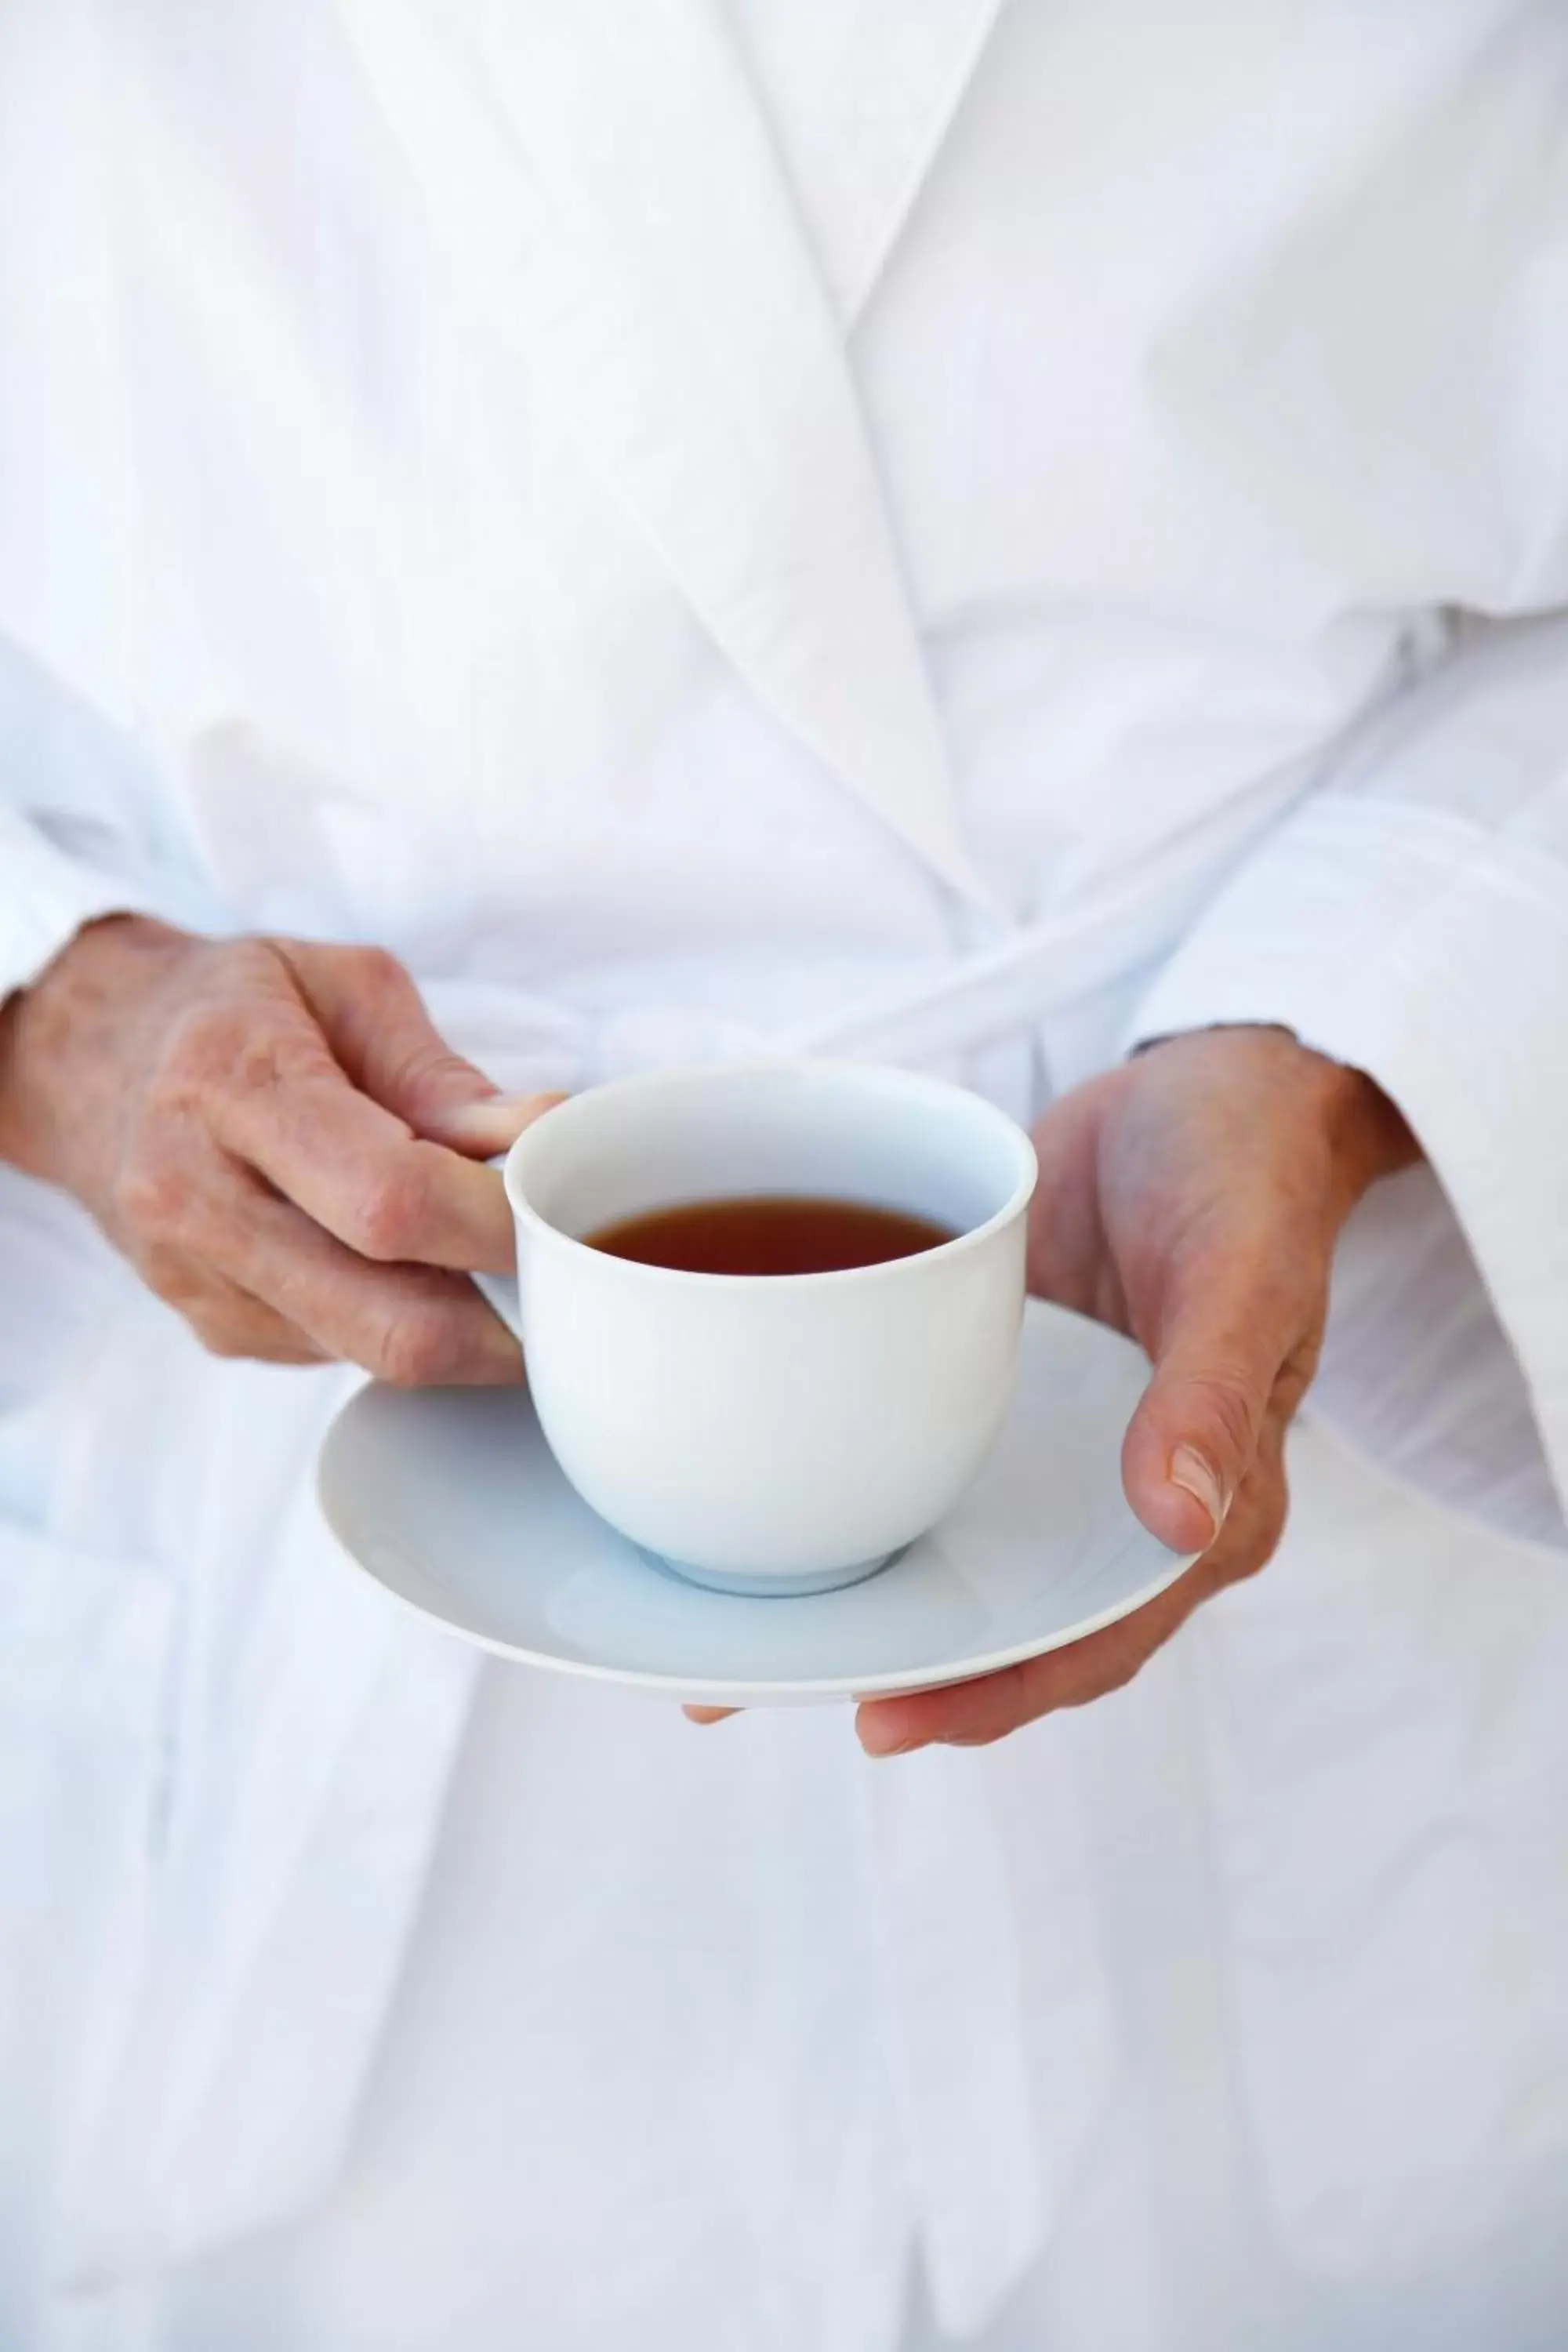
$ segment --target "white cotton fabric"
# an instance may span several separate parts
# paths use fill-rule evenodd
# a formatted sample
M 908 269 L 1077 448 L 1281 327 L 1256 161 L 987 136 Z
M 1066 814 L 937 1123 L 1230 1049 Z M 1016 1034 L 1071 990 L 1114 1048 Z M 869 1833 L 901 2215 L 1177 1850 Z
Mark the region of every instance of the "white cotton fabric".
M 0 1170 L 0 2336 L 29 2352 L 311 2352 L 321 2347 L 890 2348 L 918 2264 L 937 2326 L 1002 2347 L 1549 2344 L 1563 2308 L 1568 2094 L 1563 1820 L 1568 1119 L 1564 1061 L 1568 268 L 1568 18 L 1514 0 L 1373 12 L 1351 0 L 934 0 L 931 6 L 468 0 L 16 0 L 0 17 L 0 987 L 26 982 L 85 919 L 126 904 L 212 929 L 382 940 L 407 961 L 448 1035 L 507 1085 L 558 1084 L 763 1046 L 862 1053 L 947 1070 L 1024 1116 L 1144 1037 L 1215 1020 L 1277 1020 L 1380 1076 L 1414 1118 L 1433 1164 L 1373 1197 L 1342 1253 L 1321 1420 L 1299 1436 L 1293 1529 L 1274 1569 L 1206 1612 L 1125 1696 L 1004 1745 L 872 1769 L 838 1714 L 750 1719 L 705 1739 L 663 1711 L 504 1673 L 391 1613 L 338 1558 L 310 1500 L 312 1453 L 351 1377 L 210 1363 L 65 1201 Z

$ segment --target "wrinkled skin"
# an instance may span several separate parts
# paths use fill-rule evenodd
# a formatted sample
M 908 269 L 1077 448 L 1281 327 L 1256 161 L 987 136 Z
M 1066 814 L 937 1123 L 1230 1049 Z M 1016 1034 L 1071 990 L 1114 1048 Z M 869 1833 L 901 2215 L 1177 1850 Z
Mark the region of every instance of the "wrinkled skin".
M 89 926 L 0 1017 L 0 1157 L 74 1193 L 154 1291 L 218 1354 L 297 1363 L 344 1359 L 400 1384 L 517 1381 L 522 1374 L 516 1345 L 463 1276 L 511 1265 L 513 1232 L 499 1178 L 485 1166 L 552 1097 L 503 1098 L 433 1030 L 407 973 L 384 951 L 268 940 L 212 942 L 129 915 Z M 1068 1648 L 954 1688 L 865 1703 L 857 1722 L 869 1754 L 988 1742 L 1058 1706 L 1079 1705 L 1121 1686 L 1204 1599 L 1267 1562 L 1287 1513 L 1284 1435 L 1317 1367 L 1334 1240 L 1366 1186 L 1417 1155 L 1409 1129 L 1373 1082 L 1269 1028 L 1232 1028 L 1170 1038 L 1061 1098 L 1035 1131 L 1042 1173 L 1029 1219 L 1031 1289 L 1131 1333 L 1154 1367 L 1122 1449 L 1126 1493 L 1140 1519 L 1172 1548 L 1203 1556 L 1173 1587 L 1131 1617 Z
M 1417 1148 L 1399 1114 L 1369 1079 L 1307 1050 L 1281 1030 L 1236 1027 L 1173 1037 L 1063 1097 L 1035 1130 L 1041 1178 L 1030 1215 L 1028 1272 L 1030 1289 L 1132 1334 L 1154 1368 L 1123 1445 L 1123 1483 L 1139 1519 L 1173 1549 L 1204 1554 L 1184 1577 L 1139 1612 L 1079 1643 L 967 1685 L 863 1704 L 857 1727 L 869 1754 L 900 1754 L 933 1742 L 982 1746 L 1058 1707 L 1082 1704 L 1122 1686 L 1203 1600 L 1264 1566 L 1286 1521 L 1285 1433 L 1317 1367 L 1335 1237 L 1368 1184 L 1415 1159 Z
M 74 1193 L 155 1294 L 179 1311 L 215 1354 L 289 1362 L 347 1360 L 398 1384 L 516 1381 L 523 1375 L 517 1346 L 464 1276 L 468 1270 L 507 1270 L 514 1261 L 512 1224 L 498 1174 L 478 1162 L 507 1146 L 549 1098 L 506 1100 L 434 1032 L 408 974 L 385 952 L 264 939 L 209 942 L 134 916 L 90 925 L 0 1017 L 0 1157 Z

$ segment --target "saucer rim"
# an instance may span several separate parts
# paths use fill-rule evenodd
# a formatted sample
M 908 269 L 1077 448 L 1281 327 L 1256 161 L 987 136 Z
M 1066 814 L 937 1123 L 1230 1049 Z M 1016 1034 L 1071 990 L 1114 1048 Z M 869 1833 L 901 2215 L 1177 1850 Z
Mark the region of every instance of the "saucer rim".
M 693 1704 L 734 1705 L 854 1703 L 936 1690 L 983 1678 L 1074 1644 L 1131 1615 L 1172 1587 L 1203 1555 L 1173 1555 L 1169 1570 L 1115 1604 L 1043 1639 L 1028 1640 L 999 1651 L 948 1661 L 913 1682 L 899 1672 L 849 1681 L 843 1677 L 777 1677 L 764 1680 L 700 1677 L 620 1666 L 524 1648 L 460 1624 L 404 1594 L 353 1551 L 336 1525 L 319 1486 L 320 1505 L 337 1544 L 355 1570 L 402 1611 L 455 1641 L 514 1664 Z M 731 1597 L 714 1592 L 705 1596 L 718 1604 Z M 807 1594 L 803 1600 L 831 1597 Z
M 357 1572 L 410 1616 L 471 1648 L 536 1670 L 698 1704 L 752 1706 L 827 1703 L 901 1696 L 982 1678 L 1080 1642 L 1132 1614 L 1168 1590 L 1204 1555 L 1167 1553 L 1159 1571 L 1130 1594 L 1061 1630 L 938 1662 L 911 1679 L 907 1668 L 850 1679 L 843 1675 L 729 1677 L 624 1665 L 527 1647 L 479 1631 L 412 1598 L 359 1554 L 338 1522 L 329 1494 L 329 1463 L 346 1419 L 382 1384 L 366 1381 L 342 1402 L 323 1436 L 317 1457 L 314 1483 L 318 1505 L 341 1552 Z M 1126 1336 L 1056 1302 L 1029 1298 L 1025 1318 L 1060 1319 L 1127 1347 Z M 711 1592 L 702 1595 L 713 1608 L 722 1608 L 732 1596 Z M 831 1595 L 800 1596 L 802 1607 Z M 767 1605 L 792 1606 L 786 1595 Z M 898 1563 L 879 1573 L 898 1574 Z

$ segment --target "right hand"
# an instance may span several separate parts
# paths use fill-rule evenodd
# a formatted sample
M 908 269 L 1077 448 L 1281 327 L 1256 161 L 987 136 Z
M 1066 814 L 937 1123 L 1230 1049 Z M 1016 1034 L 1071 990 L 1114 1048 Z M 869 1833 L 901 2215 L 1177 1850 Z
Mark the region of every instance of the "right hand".
M 484 1164 L 556 1097 L 503 1098 L 478 1070 L 445 1047 L 404 968 L 385 951 L 261 939 L 213 942 L 132 915 L 87 926 L 37 980 L 0 1012 L 0 1158 L 74 1194 L 157 1296 L 178 1310 L 213 1353 L 295 1363 L 344 1359 L 399 1385 L 517 1381 L 522 1371 L 516 1343 L 464 1276 L 510 1269 L 513 1225 L 499 1176 Z

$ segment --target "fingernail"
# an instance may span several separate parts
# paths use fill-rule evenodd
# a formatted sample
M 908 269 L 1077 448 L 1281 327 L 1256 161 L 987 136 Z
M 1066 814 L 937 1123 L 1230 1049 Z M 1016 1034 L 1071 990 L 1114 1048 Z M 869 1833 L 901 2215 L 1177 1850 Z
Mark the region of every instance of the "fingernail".
M 566 1098 L 558 1093 L 543 1093 L 520 1097 L 500 1096 L 444 1109 L 440 1115 L 440 1127 L 454 1141 L 495 1150 L 506 1148 L 542 1113 Z
M 1192 1447 L 1181 1446 L 1173 1454 L 1169 1473 L 1170 1482 L 1194 1497 L 1203 1507 L 1211 1520 L 1211 1540 L 1218 1537 L 1231 1504 L 1213 1466 Z

